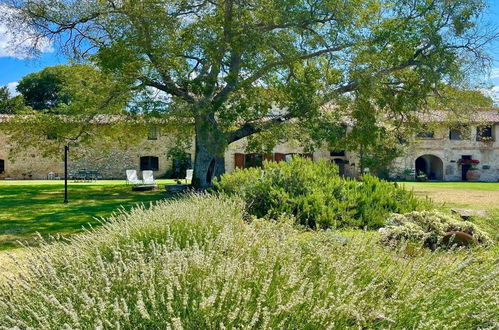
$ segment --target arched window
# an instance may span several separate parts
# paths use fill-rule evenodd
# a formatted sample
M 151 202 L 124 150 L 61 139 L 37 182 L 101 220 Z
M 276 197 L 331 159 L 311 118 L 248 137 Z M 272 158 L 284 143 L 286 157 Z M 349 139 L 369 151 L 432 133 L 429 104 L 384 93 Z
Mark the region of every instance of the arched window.
M 140 157 L 140 169 L 141 171 L 145 170 L 149 170 L 158 171 L 159 169 L 159 158 L 154 156 L 143 156 L 145 157 Z
M 0 159 L 0 174 L 3 173 L 4 173 L 5 169 L 5 161 L 2 159 Z

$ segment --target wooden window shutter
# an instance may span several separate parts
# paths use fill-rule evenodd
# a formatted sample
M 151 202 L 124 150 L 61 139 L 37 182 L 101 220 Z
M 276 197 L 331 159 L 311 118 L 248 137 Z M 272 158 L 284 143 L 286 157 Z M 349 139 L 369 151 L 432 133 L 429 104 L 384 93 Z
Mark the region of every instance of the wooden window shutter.
M 245 160 L 245 155 L 241 153 L 236 153 L 234 154 L 235 158 L 235 168 L 239 168 L 243 169 L 244 168 Z
M 279 153 L 275 153 L 274 156 L 274 161 L 278 162 L 286 160 L 285 159 L 285 154 Z
M 271 154 L 264 154 L 263 157 L 264 160 L 267 161 L 273 161 L 273 155 Z

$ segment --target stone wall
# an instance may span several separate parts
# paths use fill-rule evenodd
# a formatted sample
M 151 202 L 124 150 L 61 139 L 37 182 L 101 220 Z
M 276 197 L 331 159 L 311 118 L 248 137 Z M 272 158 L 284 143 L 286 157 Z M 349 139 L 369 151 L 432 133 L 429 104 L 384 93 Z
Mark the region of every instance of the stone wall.
M 404 170 L 410 170 L 415 171 L 416 159 L 421 156 L 430 155 L 436 156 L 442 161 L 443 181 L 462 181 L 462 165 L 459 164 L 459 160 L 464 156 L 469 156 L 480 161 L 478 166 L 481 176 L 479 181 L 484 181 L 495 182 L 499 181 L 499 142 L 497 141 L 499 137 L 499 125 L 493 125 L 493 137 L 495 141 L 487 142 L 476 141 L 476 126 L 472 127 L 470 136 L 463 140 L 449 140 L 449 128 L 441 127 L 436 130 L 434 138 L 430 139 L 419 139 L 409 148 L 404 156 L 396 159 L 393 164 L 392 172 L 392 176 L 400 175 Z
M 145 156 L 159 157 L 159 169 L 153 173 L 155 177 L 162 177 L 171 167 L 171 161 L 167 157 L 168 150 L 173 147 L 175 142 L 171 135 L 160 135 L 157 140 L 144 140 L 134 145 L 124 148 L 102 149 L 97 146 L 91 148 L 75 147 L 70 147 L 68 166 L 69 171 L 82 170 L 96 170 L 106 179 L 126 179 L 126 169 L 134 169 L 140 172 L 140 157 Z M 5 172 L 0 174 L 0 178 L 23 179 L 46 179 L 49 172 L 54 172 L 56 176 L 62 177 L 64 173 L 64 150 L 61 146 L 61 156 L 43 157 L 39 149 L 34 146 L 21 155 L 9 155 L 10 147 L 8 137 L 0 132 L 0 159 L 5 160 Z M 195 149 L 191 148 L 188 152 L 193 156 Z
M 499 180 L 499 125 L 494 125 L 493 130 L 493 136 L 495 141 L 487 142 L 476 141 L 476 127 L 472 127 L 471 137 L 465 140 L 450 140 L 448 128 L 441 127 L 435 131 L 434 139 L 418 139 L 408 149 L 405 155 L 396 159 L 393 163 L 391 173 L 393 177 L 403 177 L 402 173 L 406 170 L 414 173 L 416 160 L 422 156 L 429 160 L 431 154 L 441 160 L 442 176 L 443 181 L 460 181 L 462 168 L 458 161 L 464 154 L 480 161 L 479 168 L 481 175 L 480 180 L 495 182 Z M 125 170 L 130 169 L 140 170 L 140 157 L 145 156 L 159 157 L 159 169 L 154 174 L 157 178 L 163 176 L 171 167 L 171 161 L 167 157 L 167 153 L 175 144 L 174 136 L 163 134 L 156 140 L 145 139 L 139 143 L 125 148 L 101 149 L 95 147 L 87 149 L 79 148 L 70 148 L 69 171 L 85 169 L 99 171 L 104 178 L 125 179 Z M 52 157 L 44 157 L 35 145 L 21 155 L 9 157 L 9 142 L 7 136 L 0 132 L 0 159 L 5 160 L 5 172 L 0 174 L 0 178 L 25 179 L 46 179 L 49 172 L 53 172 L 62 178 L 64 169 L 62 147 L 60 156 Z M 332 162 L 342 163 L 345 175 L 356 176 L 360 173 L 358 158 L 354 153 L 347 153 L 343 156 L 331 156 L 327 147 L 323 147 L 313 153 L 314 160 L 323 159 Z M 225 153 L 225 167 L 227 172 L 233 171 L 235 167 L 235 153 L 246 153 L 247 141 L 244 139 L 230 145 Z M 298 141 L 290 141 L 274 147 L 273 153 L 305 153 Z M 191 154 L 192 161 L 194 156 L 194 146 L 186 151 Z
M 61 154 L 61 158 L 45 157 L 41 154 L 35 146 L 25 151 L 25 153 L 14 158 L 9 158 L 9 151 L 10 147 L 8 139 L 6 135 L 0 132 L 0 159 L 5 160 L 5 172 L 0 174 L 0 178 L 29 179 L 46 179 L 48 172 L 63 173 L 63 163 L 62 152 Z
M 82 170 L 92 170 L 97 171 L 106 179 L 126 179 L 126 170 L 135 169 L 140 174 L 140 157 L 145 156 L 159 157 L 159 169 L 153 173 L 156 178 L 162 177 L 172 166 L 171 160 L 167 158 L 167 153 L 175 144 L 174 136 L 163 134 L 156 140 L 145 139 L 139 143 L 123 148 L 101 149 L 96 146 L 91 148 L 75 147 L 70 147 L 68 166 L 69 171 Z M 54 172 L 56 176 L 63 177 L 64 171 L 63 155 L 64 151 L 62 147 L 60 157 L 43 158 L 35 146 L 22 155 L 16 155 L 9 158 L 9 148 L 8 139 L 5 135 L 0 133 L 0 159 L 6 160 L 5 173 L 1 174 L 0 178 L 23 179 L 46 179 L 49 172 Z M 225 154 L 225 164 L 226 172 L 234 171 L 234 153 L 246 153 L 247 140 L 244 139 L 230 145 Z M 273 152 L 285 154 L 292 153 L 303 153 L 304 151 L 297 141 L 292 141 L 276 146 Z M 313 158 L 331 161 L 330 153 L 327 148 L 322 148 L 313 153 Z M 192 163 L 194 160 L 194 145 L 187 152 L 191 154 Z M 351 167 L 346 165 L 346 173 L 351 174 Z M 343 157 L 332 157 L 347 160 L 347 155 Z

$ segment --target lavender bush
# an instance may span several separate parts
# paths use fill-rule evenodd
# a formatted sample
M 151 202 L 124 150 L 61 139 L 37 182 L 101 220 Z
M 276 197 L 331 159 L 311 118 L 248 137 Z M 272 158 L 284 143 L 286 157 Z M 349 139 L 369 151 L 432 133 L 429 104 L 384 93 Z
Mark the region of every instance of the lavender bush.
M 102 329 L 146 329 L 277 328 L 281 329 L 384 328 L 494 328 L 498 326 L 498 284 L 497 250 L 443 251 L 423 251 L 419 256 L 406 256 L 402 250 L 386 249 L 377 243 L 376 233 L 348 235 L 347 244 L 340 244 L 334 231 L 312 232 L 301 230 L 292 225 L 293 219 L 276 222 L 254 219 L 248 222 L 243 221 L 242 202 L 206 195 L 193 195 L 184 199 L 160 203 L 148 210 L 140 208 L 113 217 L 101 228 L 73 237 L 66 243 L 58 243 L 31 250 L 29 258 L 21 261 L 17 275 L 3 283 L 0 288 L 0 328 L 71 329 L 89 328 Z

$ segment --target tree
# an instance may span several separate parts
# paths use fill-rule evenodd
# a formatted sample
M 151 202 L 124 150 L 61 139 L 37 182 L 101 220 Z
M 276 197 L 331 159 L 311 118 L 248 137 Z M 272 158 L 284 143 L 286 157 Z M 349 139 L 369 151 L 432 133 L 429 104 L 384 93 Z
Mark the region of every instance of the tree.
M 35 110 L 47 110 L 55 108 L 63 104 L 68 104 L 69 102 L 70 96 L 62 90 L 64 85 L 65 71 L 63 66 L 56 66 L 54 67 L 48 67 L 39 72 L 30 74 L 24 77 L 19 83 L 17 89 L 24 97 L 25 103 L 30 106 Z
M 223 152 L 229 144 L 254 134 L 282 126 L 291 121 L 306 123 L 322 117 L 323 104 L 333 104 L 334 118 L 352 114 L 356 117 L 373 113 L 391 114 L 392 119 L 405 118 L 422 109 L 428 96 L 438 94 L 443 86 L 461 84 L 471 67 L 480 67 L 488 61 L 482 51 L 483 45 L 494 36 L 476 25 L 486 2 L 473 0 L 440 1 L 430 0 L 353 0 L 349 1 L 267 0 L 174 0 L 108 1 L 94 0 L 76 2 L 68 0 L 41 1 L 33 0 L 7 0 L 17 14 L 10 18 L 11 22 L 38 31 L 35 40 L 56 40 L 70 56 L 94 62 L 104 70 L 118 77 L 134 90 L 154 88 L 168 96 L 166 116 L 191 119 L 194 125 L 196 146 L 194 180 L 199 187 L 210 186 L 212 178 L 224 172 Z
M 22 96 L 17 95 L 12 97 L 7 86 L 2 86 L 4 87 L 0 87 L 0 114 L 14 114 L 21 111 L 25 108 Z
M 118 118 L 127 117 L 126 107 L 130 99 L 130 91 L 128 86 L 116 81 L 96 68 L 88 65 L 60 65 L 46 68 L 39 72 L 27 75 L 19 82 L 18 89 L 22 94 L 18 96 L 30 106 L 25 106 L 21 116 L 17 116 L 4 123 L 2 128 L 16 143 L 10 146 L 12 154 L 21 153 L 29 146 L 38 145 L 45 156 L 54 155 L 60 155 L 61 146 L 74 142 L 79 142 L 82 146 L 94 144 L 98 141 L 102 146 L 114 143 L 118 139 L 125 141 L 125 134 L 120 134 L 119 129 L 130 129 L 126 122 L 118 122 Z
M 112 81 L 98 70 L 88 65 L 58 65 L 45 68 L 39 72 L 29 74 L 22 78 L 17 86 L 17 90 L 23 95 L 25 104 L 35 110 L 56 114 L 82 114 L 81 109 L 75 109 L 75 104 L 89 102 L 92 97 L 100 91 L 103 98 L 110 98 L 112 93 L 116 93 L 116 83 Z M 124 103 L 114 101 L 119 107 L 114 107 L 112 112 L 117 113 L 124 110 Z M 109 106 L 101 112 L 110 111 Z M 90 103 L 88 108 L 92 108 Z

